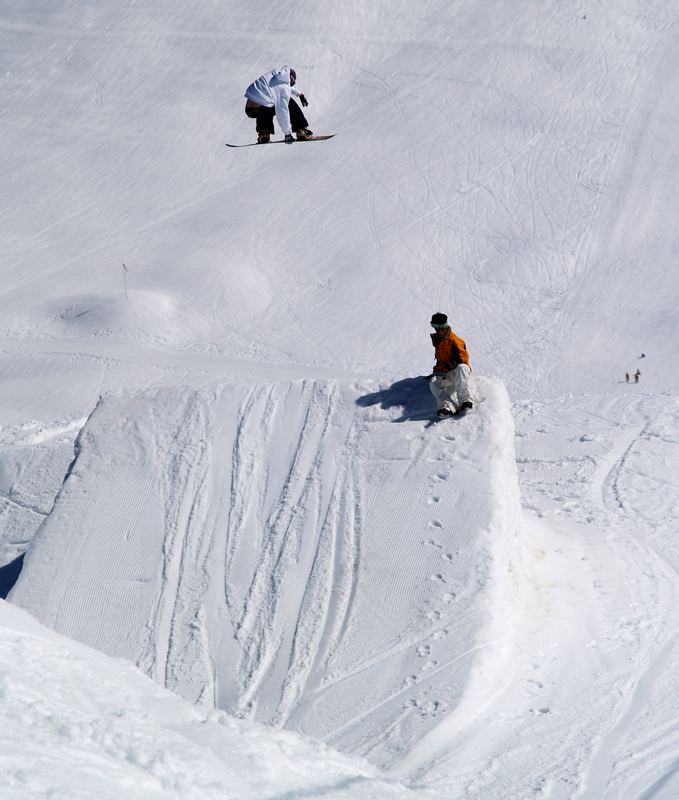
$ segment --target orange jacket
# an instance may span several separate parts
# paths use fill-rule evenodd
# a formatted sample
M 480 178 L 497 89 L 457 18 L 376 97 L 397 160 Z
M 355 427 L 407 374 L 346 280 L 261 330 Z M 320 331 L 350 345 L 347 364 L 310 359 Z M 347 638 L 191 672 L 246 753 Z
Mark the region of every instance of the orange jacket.
M 435 349 L 436 363 L 434 367 L 434 373 L 444 373 L 454 369 L 461 363 L 469 365 L 469 356 L 467 351 L 465 342 L 449 328 L 443 333 L 435 333 L 431 334 L 432 343 Z

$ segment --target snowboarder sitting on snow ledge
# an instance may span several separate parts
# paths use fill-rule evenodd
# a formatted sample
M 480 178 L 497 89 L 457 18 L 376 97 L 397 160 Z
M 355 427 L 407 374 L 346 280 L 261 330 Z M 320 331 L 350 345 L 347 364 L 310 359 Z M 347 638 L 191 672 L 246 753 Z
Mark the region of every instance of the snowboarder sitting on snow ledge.
M 471 370 L 465 342 L 452 331 L 445 314 L 438 312 L 431 317 L 431 324 L 435 331 L 431 336 L 432 343 L 435 349 L 436 364 L 428 385 L 438 404 L 438 417 L 451 416 L 462 409 L 470 409 L 474 406 L 470 387 L 471 381 Z
M 256 128 L 258 135 L 258 143 L 269 143 L 271 136 L 274 132 L 273 120 L 275 115 L 285 135 L 285 143 L 292 143 L 296 140 L 292 136 L 293 130 L 298 140 L 310 139 L 314 135 L 308 128 L 308 123 L 300 107 L 292 96 L 298 97 L 303 107 L 309 105 L 304 95 L 294 88 L 296 81 L 296 71 L 286 64 L 261 76 L 248 87 L 245 93 L 246 101 L 245 112 L 247 116 L 256 120 Z

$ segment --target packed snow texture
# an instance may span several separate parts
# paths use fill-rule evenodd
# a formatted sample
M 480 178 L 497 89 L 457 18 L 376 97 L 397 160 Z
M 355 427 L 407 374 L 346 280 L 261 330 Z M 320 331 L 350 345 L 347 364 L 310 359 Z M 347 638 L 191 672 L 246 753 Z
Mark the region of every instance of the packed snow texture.
M 223 712 L 202 713 L 150 681 L 128 662 L 109 658 L 42 628 L 27 614 L 0 600 L 0 771 L 3 800 L 52 797 L 146 800 L 207 800 L 277 800 L 290 797 L 320 797 L 336 800 L 391 798 L 395 800 L 435 800 L 435 793 L 410 790 L 396 782 L 381 778 L 377 769 L 358 759 L 349 759 L 322 745 L 309 743 L 294 734 L 239 721 Z
M 674 800 L 679 795 L 678 638 L 679 411 L 677 233 L 678 12 L 669 0 L 565 3 L 318 0 L 279 3 L 153 0 L 54 3 L 16 0 L 0 10 L 2 147 L 0 207 L 0 565 L 25 564 L 8 604 L 0 604 L 1 783 L 18 800 L 53 797 L 383 797 L 432 796 L 478 800 Z M 259 74 L 286 61 L 296 67 L 312 130 L 338 135 L 326 142 L 227 151 L 223 143 L 254 141 L 254 122 L 243 115 L 244 89 Z M 445 311 L 469 347 L 479 403 L 466 417 L 438 422 L 424 376 L 432 369 L 428 322 L 433 311 Z

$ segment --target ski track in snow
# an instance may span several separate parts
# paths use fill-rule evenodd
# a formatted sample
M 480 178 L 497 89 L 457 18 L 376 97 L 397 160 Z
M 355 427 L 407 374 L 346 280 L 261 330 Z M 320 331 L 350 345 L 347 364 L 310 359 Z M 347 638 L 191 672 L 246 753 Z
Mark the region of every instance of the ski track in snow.
M 526 530 L 525 548 L 517 565 L 523 577 L 523 615 L 514 664 L 522 673 L 509 675 L 508 690 L 478 722 L 462 729 L 453 767 L 445 759 L 428 773 L 431 786 L 457 785 L 471 796 L 485 797 L 628 798 L 649 797 L 673 780 L 671 752 L 676 747 L 679 727 L 668 720 L 657 735 L 652 733 L 658 694 L 673 692 L 675 683 L 670 656 L 677 648 L 676 633 L 679 623 L 673 599 L 677 583 L 677 553 L 658 550 L 657 537 L 670 515 L 660 514 L 652 522 L 640 520 L 632 510 L 641 506 L 627 494 L 637 483 L 639 466 L 647 474 L 655 495 L 670 488 L 664 481 L 656 487 L 654 475 L 670 466 L 651 452 L 662 440 L 656 429 L 669 430 L 655 419 L 664 402 L 619 397 L 601 406 L 598 397 L 519 409 L 517 449 L 524 502 L 531 517 L 540 506 L 540 517 Z M 493 737 L 492 757 L 484 761 L 483 733 L 490 725 L 496 734 L 506 727 L 507 739 Z M 664 499 L 665 510 L 679 501 L 675 488 Z M 676 419 L 676 400 L 668 398 L 667 416 Z M 540 741 L 540 748 L 525 749 L 529 741 Z M 560 491 L 557 495 L 551 487 L 550 473 Z M 460 770 L 468 755 L 470 770 Z M 552 505 L 543 499 L 556 496 Z

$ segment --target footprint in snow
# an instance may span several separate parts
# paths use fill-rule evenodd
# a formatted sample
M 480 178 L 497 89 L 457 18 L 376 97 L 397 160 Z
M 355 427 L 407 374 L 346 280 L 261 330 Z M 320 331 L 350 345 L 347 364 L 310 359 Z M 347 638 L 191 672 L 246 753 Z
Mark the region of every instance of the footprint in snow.
M 419 701 L 415 698 L 412 698 L 409 703 L 410 707 L 417 710 L 424 719 L 434 717 L 448 709 L 448 705 L 444 702 L 436 700 Z
M 545 686 L 543 682 L 537 679 L 529 679 L 525 682 L 530 685 L 535 687 L 540 690 L 544 688 L 544 686 Z
M 438 543 L 433 539 L 429 538 L 429 539 L 422 540 L 422 545 L 436 548 L 437 549 L 442 549 L 442 545 Z

